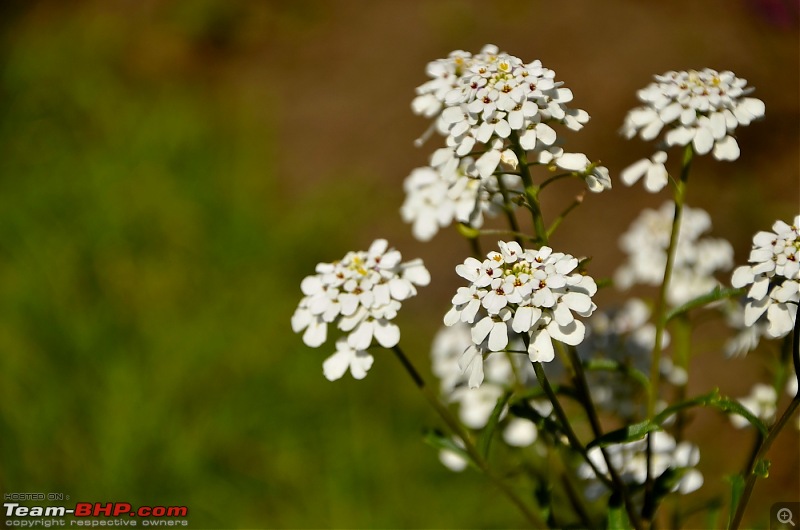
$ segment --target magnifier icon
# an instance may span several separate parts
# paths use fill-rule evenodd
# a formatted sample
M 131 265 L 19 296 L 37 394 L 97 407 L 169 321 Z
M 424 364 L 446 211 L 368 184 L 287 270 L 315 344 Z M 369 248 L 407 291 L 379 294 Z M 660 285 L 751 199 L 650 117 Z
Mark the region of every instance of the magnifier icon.
M 789 523 L 792 527 L 796 526 L 793 520 L 793 514 L 791 510 L 787 508 L 781 508 L 777 513 L 777 518 L 780 523 L 785 524 Z

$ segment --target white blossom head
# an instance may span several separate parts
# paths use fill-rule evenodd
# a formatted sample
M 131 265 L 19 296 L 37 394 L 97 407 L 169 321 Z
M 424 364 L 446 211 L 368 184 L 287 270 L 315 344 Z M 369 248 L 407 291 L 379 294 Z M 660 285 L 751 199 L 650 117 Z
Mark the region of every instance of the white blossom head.
M 519 163 L 517 152 L 526 150 L 528 163 L 545 165 L 554 170 L 562 170 L 584 180 L 589 190 L 597 193 L 612 187 L 608 169 L 590 161 L 585 154 L 564 152 L 554 126 L 580 130 L 590 117 L 584 110 L 569 108 L 573 93 L 557 81 L 553 71 L 543 67 L 540 61 L 525 63 L 520 59 L 498 50 L 496 46 L 487 45 L 479 54 L 457 51 L 428 65 L 427 72 L 431 79 L 419 87 L 411 108 L 414 112 L 436 120 L 418 142 L 419 145 L 436 130 L 445 137 L 445 148 L 434 153 L 429 168 L 417 168 L 406 180 L 407 199 L 401 212 L 405 221 L 413 224 L 415 237 L 427 241 L 441 228 L 456 220 L 475 228 L 481 227 L 483 213 L 492 209 L 492 203 L 514 203 L 506 197 L 498 201 L 501 187 L 514 197 L 522 193 L 521 179 L 513 174 Z
M 455 268 L 456 272 L 469 282 L 468 286 L 459 288 L 452 300 L 453 306 L 444 317 L 444 323 L 449 326 L 462 322 L 470 324 L 472 344 L 461 357 L 461 366 L 479 375 L 471 379 L 471 386 L 478 386 L 482 379 L 481 374 L 484 354 L 507 350 L 512 339 L 523 340 L 527 345 L 527 352 L 532 362 L 548 362 L 554 358 L 552 339 L 571 345 L 577 345 L 583 340 L 585 327 L 572 313 L 588 318 L 596 308 L 591 299 L 597 289 L 593 278 L 577 272 L 578 260 L 571 255 L 553 252 L 551 248 L 545 246 L 537 250 L 523 250 L 518 243 L 499 241 L 500 252 L 491 251 L 483 262 L 471 257 Z
M 318 347 L 326 341 L 328 324 L 334 324 L 347 334 L 346 339 L 337 342 L 337 352 L 324 363 L 324 375 L 331 380 L 340 378 L 349 368 L 356 379 L 363 378 L 372 364 L 372 358 L 366 351 L 374 341 L 387 349 L 398 344 L 401 330 L 392 322 L 404 300 L 416 295 L 416 287 L 429 284 L 430 276 L 420 259 L 402 263 L 401 253 L 389 247 L 386 240 L 377 239 L 367 251 L 350 252 L 341 260 L 331 263 L 319 263 L 316 268 L 317 274 L 305 278 L 300 285 L 304 295 L 291 320 L 293 330 L 297 333 L 303 332 L 303 341 L 309 346 Z
M 778 398 L 777 393 L 773 386 L 759 383 L 752 388 L 751 393 L 747 396 L 737 400 L 741 405 L 755 416 L 760 419 L 768 422 L 773 420 L 776 412 Z M 729 417 L 732 424 L 737 428 L 743 428 L 750 425 L 749 421 L 742 416 L 732 413 Z
M 698 71 L 673 71 L 654 76 L 656 81 L 636 93 L 642 105 L 627 113 L 621 132 L 627 139 L 637 135 L 647 141 L 655 140 L 661 135 L 657 143 L 659 151 L 651 160 L 643 159 L 625 169 L 620 176 L 627 185 L 631 185 L 644 176 L 646 189 L 651 192 L 657 192 L 667 184 L 666 161 L 666 150 L 671 147 L 691 145 L 694 152 L 700 155 L 711 153 L 716 160 L 736 160 L 741 152 L 734 136 L 737 127 L 746 125 L 764 116 L 765 106 L 761 100 L 746 96 L 753 91 L 744 79 L 739 78 L 729 71 L 718 72 L 709 68 Z
M 733 248 L 726 240 L 702 236 L 711 228 L 711 219 L 708 213 L 698 208 L 684 207 L 679 232 L 671 281 L 666 300 L 674 307 L 708 292 L 720 284 L 714 277 L 715 272 L 730 269 L 733 265 Z M 660 285 L 665 270 L 674 209 L 674 202 L 665 202 L 659 210 L 645 209 L 620 238 L 620 246 L 627 255 L 627 260 L 614 274 L 615 285 L 624 290 L 635 284 Z
M 652 432 L 650 464 L 652 475 L 657 478 L 671 470 L 675 472 L 675 480 L 671 481 L 672 485 L 671 491 L 687 494 L 699 489 L 703 483 L 703 476 L 695 467 L 699 462 L 700 455 L 697 446 L 686 441 L 678 443 L 671 435 L 662 431 Z M 647 440 L 640 440 L 627 443 L 610 445 L 606 450 L 610 463 L 625 483 L 634 488 L 643 485 L 647 479 L 648 471 Z M 604 490 L 600 485 L 595 472 L 589 464 L 584 462 L 579 467 L 577 471 L 579 477 L 590 480 L 586 493 L 588 498 L 597 498 Z M 595 447 L 589 450 L 588 455 L 599 471 L 607 473 L 608 467 L 599 447 Z
M 794 218 L 792 226 L 780 220 L 774 223 L 772 232 L 762 231 L 754 236 L 752 249 L 748 260 L 750 265 L 740 266 L 733 272 L 732 285 L 737 288 L 748 287 L 745 303 L 744 318 L 744 326 L 754 326 L 765 313 L 768 323 L 766 333 L 769 338 L 779 338 L 788 335 L 794 326 L 800 300 L 800 214 Z

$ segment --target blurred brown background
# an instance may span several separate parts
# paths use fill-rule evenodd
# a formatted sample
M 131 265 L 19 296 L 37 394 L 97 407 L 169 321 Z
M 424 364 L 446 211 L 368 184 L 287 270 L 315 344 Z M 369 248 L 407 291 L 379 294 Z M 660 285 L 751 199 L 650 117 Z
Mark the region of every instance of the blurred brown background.
M 62 491 L 80 500 L 188 505 L 194 527 L 514 527 L 522 522 L 512 508 L 476 473 L 453 475 L 438 465 L 435 452 L 420 442 L 420 428 L 438 424 L 391 357 L 379 355 L 367 380 L 325 382 L 319 365 L 333 347 L 310 351 L 289 329 L 289 318 L 300 297 L 299 282 L 315 266 L 384 236 L 407 257 L 423 257 L 435 280 L 399 317 L 406 349 L 426 371 L 428 345 L 458 281 L 451 269 L 468 251 L 453 230 L 441 232 L 431 245 L 415 242 L 399 217 L 403 179 L 414 167 L 424 165 L 438 138 L 418 150 L 412 143 L 428 125 L 408 108 L 415 88 L 425 80 L 424 64 L 457 48 L 475 52 L 488 42 L 527 61 L 539 58 L 576 94 L 574 103 L 593 117 L 583 132 L 568 135 L 568 149 L 602 160 L 615 177 L 624 166 L 653 151 L 645 142 L 623 140 L 616 132 L 651 75 L 673 69 L 726 68 L 747 79 L 767 106 L 767 119 L 737 132 L 743 155 L 735 164 L 699 159 L 693 169 L 687 202 L 712 212 L 715 236 L 731 240 L 739 263 L 745 261 L 753 233 L 796 214 L 800 206 L 798 2 L 777 0 L 629 1 L 380 1 L 108 0 L 5 2 L 0 5 L 0 482 L 3 492 Z M 594 277 L 610 276 L 622 257 L 615 241 L 643 207 L 659 206 L 667 198 L 615 183 L 612 192 L 590 196 L 552 240 L 558 250 L 591 257 Z M 696 416 L 689 435 L 700 444 L 706 483 L 696 501 L 729 495 L 723 474 L 738 471 L 750 449 L 752 432 L 735 430 L 718 414 Z M 690 395 L 718 386 L 732 397 L 746 395 L 755 380 L 765 379 L 775 346 L 741 360 L 724 360 L 718 339 L 698 338 Z M 746 523 L 766 528 L 769 504 L 800 498 L 797 431 L 787 431 L 773 448 L 771 478 L 758 484 Z M 544 215 L 554 215 L 582 188 L 569 184 L 548 189 Z M 610 289 L 597 298 L 601 307 L 621 298 Z

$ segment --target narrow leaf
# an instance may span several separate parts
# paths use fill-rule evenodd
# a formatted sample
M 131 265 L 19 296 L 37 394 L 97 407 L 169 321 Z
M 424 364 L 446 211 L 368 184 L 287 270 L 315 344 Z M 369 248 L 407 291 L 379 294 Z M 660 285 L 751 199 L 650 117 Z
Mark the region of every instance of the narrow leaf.
M 660 430 L 660 426 L 656 423 L 647 420 L 642 422 L 630 425 L 623 428 L 612 431 L 597 438 L 587 445 L 587 450 L 596 446 L 603 447 L 610 445 L 622 443 L 626 443 L 639 440 L 643 438 L 650 432 Z
M 636 382 L 645 389 L 649 391 L 650 385 L 648 377 L 642 372 L 635 368 L 610 359 L 595 359 L 583 363 L 586 371 L 615 371 L 627 376 Z
M 609 501 L 607 523 L 606 528 L 609 530 L 631 530 L 632 528 L 623 504 L 619 500 L 615 500 L 616 495 L 613 495 Z
M 432 447 L 438 450 L 445 450 L 453 452 L 460 456 L 471 465 L 475 465 L 472 459 L 465 449 L 460 446 L 450 438 L 437 429 L 428 429 L 424 434 L 423 441 Z
M 737 401 L 724 398 L 719 398 L 719 399 L 709 404 L 727 413 L 734 413 L 743 417 L 761 432 L 764 437 L 768 434 L 768 429 L 765 424 L 748 409 L 742 405 Z
M 484 458 L 488 457 L 489 450 L 494 433 L 498 425 L 501 416 L 512 394 L 509 390 L 499 398 L 487 423 L 480 435 L 477 445 L 478 451 Z
M 743 492 L 745 487 L 745 479 L 740 475 L 736 475 L 728 478 L 731 483 L 731 502 L 729 508 L 729 513 L 728 526 L 729 528 L 734 516 Z
M 686 313 L 691 310 L 702 307 L 719 300 L 741 296 L 746 292 L 744 288 L 724 288 L 716 287 L 710 292 L 693 299 L 667 313 L 664 321 L 668 322 L 676 317 Z

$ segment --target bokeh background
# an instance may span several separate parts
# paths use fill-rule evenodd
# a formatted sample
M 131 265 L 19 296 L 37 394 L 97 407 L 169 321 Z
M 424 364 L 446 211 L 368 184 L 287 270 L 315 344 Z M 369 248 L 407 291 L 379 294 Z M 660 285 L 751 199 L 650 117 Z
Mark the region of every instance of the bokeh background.
M 588 111 L 593 120 L 567 144 L 608 165 L 614 177 L 628 164 L 652 151 L 644 142 L 623 140 L 616 132 L 650 75 L 668 70 L 709 67 L 732 70 L 755 86 L 767 109 L 767 119 L 739 131 L 742 158 L 733 164 L 701 159 L 693 171 L 688 203 L 713 212 L 713 235 L 731 240 L 742 263 L 754 232 L 797 213 L 800 202 L 798 167 L 798 1 L 770 0 L 572 1 L 432 1 L 57 0 L 0 2 L 0 492 L 63 492 L 75 500 L 189 506 L 192 528 L 439 528 L 516 527 L 522 522 L 513 508 L 477 473 L 452 474 L 439 465 L 435 451 L 421 443 L 422 428 L 440 425 L 393 358 L 380 353 L 367 380 L 326 382 L 320 365 L 332 347 L 310 350 L 290 331 L 289 318 L 300 297 L 299 281 L 315 267 L 385 236 L 407 257 L 424 257 L 435 281 L 399 315 L 405 349 L 426 374 L 429 344 L 458 280 L 452 270 L 468 250 L 452 229 L 428 244 L 416 243 L 399 217 L 404 176 L 424 164 L 437 139 L 419 150 L 411 143 L 428 125 L 409 111 L 414 87 L 423 82 L 425 63 L 457 49 L 477 51 L 488 42 L 526 60 L 540 59 L 576 93 L 575 105 Z M 564 224 L 553 242 L 561 251 L 593 256 L 592 275 L 609 277 L 622 258 L 616 239 L 643 207 L 656 207 L 667 199 L 616 183 L 613 191 L 592 197 Z M 699 414 L 689 433 L 701 446 L 706 483 L 694 499 L 728 498 L 724 473 L 741 469 L 754 433 L 735 430 L 718 414 Z M 719 342 L 700 335 L 691 394 L 718 387 L 738 397 L 766 374 L 774 349 L 740 360 L 724 361 Z M 797 431 L 788 430 L 773 448 L 771 477 L 758 485 L 746 524 L 765 527 L 771 502 L 800 499 Z M 567 184 L 548 195 L 545 215 L 555 213 L 581 189 Z M 598 302 L 612 304 L 620 295 L 607 290 Z

